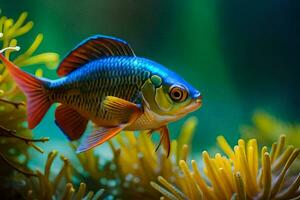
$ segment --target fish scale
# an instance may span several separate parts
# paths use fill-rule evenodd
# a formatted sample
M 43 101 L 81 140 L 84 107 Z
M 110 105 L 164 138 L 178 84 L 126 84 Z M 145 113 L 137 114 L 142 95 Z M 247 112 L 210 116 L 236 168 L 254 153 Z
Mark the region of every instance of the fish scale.
M 127 57 L 116 57 L 112 58 L 104 59 L 94 61 L 73 72 L 67 77 L 52 83 L 48 88 L 50 92 L 51 100 L 55 102 L 59 102 L 63 104 L 67 104 L 76 109 L 86 112 L 96 118 L 112 119 L 103 108 L 99 108 L 103 99 L 107 96 L 115 96 L 129 101 L 135 99 L 132 97 L 137 97 L 142 85 L 150 76 L 150 72 L 147 68 L 142 66 L 141 63 L 145 62 L 143 59 Z M 98 102 L 92 105 L 92 102 Z

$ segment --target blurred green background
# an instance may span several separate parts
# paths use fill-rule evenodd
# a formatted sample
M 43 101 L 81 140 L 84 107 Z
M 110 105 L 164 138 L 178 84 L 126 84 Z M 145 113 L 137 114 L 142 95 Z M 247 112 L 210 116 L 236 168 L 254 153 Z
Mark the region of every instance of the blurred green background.
M 138 56 L 147 57 L 165 65 L 179 74 L 202 92 L 204 99 L 203 108 L 190 115 L 196 115 L 199 121 L 193 145 L 198 152 L 214 144 L 217 135 L 222 134 L 228 137 L 233 143 L 239 136 L 239 126 L 250 121 L 252 113 L 257 109 L 263 109 L 279 117 L 293 122 L 300 120 L 299 104 L 300 98 L 300 43 L 299 2 L 282 0 L 248 1 L 195 0 L 183 1 L 164 0 L 136 1 L 130 0 L 90 1 L 68 0 L 61 1 L 45 0 L 29 0 L 25 1 L 13 0 L 1 0 L 0 6 L 2 10 L 2 14 L 16 19 L 22 11 L 28 11 L 30 20 L 34 21 L 35 25 L 33 31 L 21 38 L 19 44 L 26 46 L 32 42 L 38 32 L 44 33 L 44 40 L 39 50 L 57 52 L 63 57 L 71 49 L 82 40 L 94 34 L 110 35 L 121 38 L 129 42 Z M 57 140 L 62 141 L 67 140 L 54 124 L 54 107 L 35 131 L 36 136 L 49 136 L 54 139 L 49 144 L 55 146 Z M 183 120 L 171 124 L 172 138 L 176 138 Z M 44 76 L 52 79 L 57 78 L 55 72 L 45 68 Z M 33 66 L 29 72 L 34 72 L 39 66 Z

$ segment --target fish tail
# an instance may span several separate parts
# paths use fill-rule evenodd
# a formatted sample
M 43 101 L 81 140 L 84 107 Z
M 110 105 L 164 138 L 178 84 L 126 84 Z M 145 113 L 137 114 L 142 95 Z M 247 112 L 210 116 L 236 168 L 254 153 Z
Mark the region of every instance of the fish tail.
M 28 127 L 31 129 L 35 128 L 40 122 L 50 107 L 52 103 L 49 98 L 49 96 L 45 86 L 51 80 L 43 80 L 36 77 L 22 70 L 6 58 L 2 53 L 4 51 L 0 51 L 0 60 L 5 64 L 6 68 L 19 87 L 25 94 L 27 98 L 27 113 Z

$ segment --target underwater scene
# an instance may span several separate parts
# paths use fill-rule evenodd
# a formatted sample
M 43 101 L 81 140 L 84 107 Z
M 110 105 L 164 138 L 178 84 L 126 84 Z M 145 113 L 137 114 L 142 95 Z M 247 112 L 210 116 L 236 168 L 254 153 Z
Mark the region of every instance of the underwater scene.
M 76 1 L 0 0 L 0 185 L 1 199 L 90 200 L 148 199 L 193 200 L 257 200 L 300 200 L 300 67 L 299 55 L 300 51 L 300 1 L 229 1 L 207 0 L 174 1 L 135 1 L 129 0 L 117 1 Z

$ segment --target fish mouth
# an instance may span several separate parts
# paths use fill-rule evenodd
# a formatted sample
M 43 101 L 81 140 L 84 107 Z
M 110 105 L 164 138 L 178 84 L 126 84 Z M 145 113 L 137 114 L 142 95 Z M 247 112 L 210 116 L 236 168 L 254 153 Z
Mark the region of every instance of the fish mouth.
M 202 105 L 202 96 L 200 96 L 195 99 L 193 99 L 191 103 L 186 107 L 185 107 L 184 111 L 179 114 L 185 114 L 195 111 L 201 107 Z
M 188 112 L 192 112 L 198 109 L 202 106 L 202 99 L 197 98 L 194 102 L 189 105 L 186 110 Z

